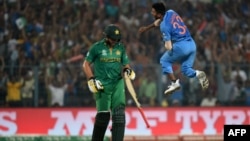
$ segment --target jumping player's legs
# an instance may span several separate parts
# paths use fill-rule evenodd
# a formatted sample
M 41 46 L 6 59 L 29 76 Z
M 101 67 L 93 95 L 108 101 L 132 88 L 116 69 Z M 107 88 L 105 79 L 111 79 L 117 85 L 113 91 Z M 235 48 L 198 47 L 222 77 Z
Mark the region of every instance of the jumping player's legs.
M 186 76 L 190 78 L 197 77 L 202 87 L 202 89 L 204 89 L 208 88 L 209 84 L 209 82 L 206 76 L 205 72 L 193 69 L 193 65 L 196 57 L 196 47 L 195 43 L 192 39 L 183 43 L 182 43 L 184 48 L 188 48 L 187 50 L 183 50 L 184 54 L 184 56 L 181 61 L 182 66 L 181 67 L 182 73 Z
M 183 42 L 182 41 L 181 46 L 186 49 L 181 52 L 183 52 L 182 57 L 180 62 L 181 64 L 181 70 L 184 75 L 190 78 L 192 78 L 196 76 L 196 72 L 193 68 L 193 66 L 196 56 L 196 46 L 194 41 L 190 39 L 191 40 Z
M 174 56 L 173 55 L 173 51 L 166 51 L 162 56 L 160 59 L 160 63 L 162 67 L 162 73 L 164 74 L 168 74 L 173 73 L 172 64 L 173 63 L 176 61 L 176 57 Z
M 160 63 L 162 67 L 162 71 L 164 75 L 165 73 L 171 81 L 172 81 L 170 86 L 168 86 L 167 90 L 163 93 L 168 94 L 170 94 L 176 90 L 180 88 L 180 86 L 179 79 L 176 79 L 173 72 L 172 65 L 174 63 L 179 61 L 181 56 L 181 54 L 178 49 L 173 47 L 173 49 L 169 51 L 166 51 L 163 55 L 160 60 Z
M 166 74 L 173 73 L 172 66 L 173 63 L 181 63 L 181 64 L 188 59 L 188 61 L 190 63 L 186 63 L 191 65 L 188 65 L 192 67 L 195 58 L 196 52 L 196 47 L 194 42 L 190 38 L 190 41 L 186 41 L 178 42 L 174 44 L 172 50 L 166 51 L 163 55 L 160 60 L 160 63 L 162 67 L 163 74 Z

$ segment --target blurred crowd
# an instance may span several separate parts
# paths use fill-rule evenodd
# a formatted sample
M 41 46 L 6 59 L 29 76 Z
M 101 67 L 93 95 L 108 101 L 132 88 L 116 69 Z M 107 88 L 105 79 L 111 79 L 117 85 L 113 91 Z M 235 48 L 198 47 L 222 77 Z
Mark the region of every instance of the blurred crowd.
M 165 89 L 169 83 L 167 79 L 160 74 L 159 59 L 165 50 L 163 46 L 159 29 L 155 29 L 139 35 L 138 30 L 140 26 L 150 24 L 154 20 L 150 12 L 152 3 L 162 0 L 0 0 L 0 105 L 4 107 L 70 107 L 91 106 L 95 105 L 92 94 L 87 89 L 86 78 L 81 69 L 83 58 L 72 61 L 68 60 L 80 55 L 84 57 L 92 43 L 103 38 L 103 28 L 110 23 L 118 24 L 122 31 L 123 41 L 126 45 L 127 52 L 131 60 L 131 64 L 137 75 L 134 85 L 140 101 L 146 106 L 250 106 L 250 11 L 250 1 L 246 0 L 163 0 L 167 7 L 173 9 L 179 13 L 187 25 L 197 44 L 197 58 L 194 67 L 200 70 L 205 70 L 209 78 L 210 87 L 204 92 L 193 79 L 184 78 L 180 72 L 178 64 L 174 64 L 175 73 L 181 76 L 182 89 L 169 96 L 161 95 L 160 89 Z M 128 94 L 127 104 L 133 106 L 133 102 Z

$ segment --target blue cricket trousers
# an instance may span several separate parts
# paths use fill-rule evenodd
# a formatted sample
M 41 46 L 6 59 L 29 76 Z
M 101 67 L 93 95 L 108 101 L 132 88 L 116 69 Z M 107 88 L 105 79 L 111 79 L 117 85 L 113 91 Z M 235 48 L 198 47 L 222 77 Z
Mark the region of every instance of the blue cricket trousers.
M 173 47 L 172 50 L 166 51 L 163 55 L 160 60 L 160 64 L 162 65 L 162 70 L 163 74 L 166 74 L 173 73 L 172 65 L 173 63 L 177 63 L 181 64 L 181 70 L 184 75 L 190 78 L 195 77 L 196 73 L 194 69 L 192 68 L 196 57 L 196 45 L 193 39 L 191 38 L 189 39 L 187 39 L 173 43 Z

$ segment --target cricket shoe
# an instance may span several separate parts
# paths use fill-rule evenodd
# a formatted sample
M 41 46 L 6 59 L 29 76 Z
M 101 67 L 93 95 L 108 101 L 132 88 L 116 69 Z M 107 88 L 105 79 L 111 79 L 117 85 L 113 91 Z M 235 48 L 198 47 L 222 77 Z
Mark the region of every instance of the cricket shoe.
M 202 89 L 207 89 L 209 85 L 209 82 L 206 76 L 205 72 L 197 70 L 196 71 L 196 76 L 198 79 L 201 85 Z
M 179 82 L 179 80 L 178 78 L 175 82 L 171 82 L 170 86 L 169 84 L 167 91 L 166 89 L 164 93 L 167 94 L 171 94 L 175 91 L 179 89 L 180 89 L 181 86 Z

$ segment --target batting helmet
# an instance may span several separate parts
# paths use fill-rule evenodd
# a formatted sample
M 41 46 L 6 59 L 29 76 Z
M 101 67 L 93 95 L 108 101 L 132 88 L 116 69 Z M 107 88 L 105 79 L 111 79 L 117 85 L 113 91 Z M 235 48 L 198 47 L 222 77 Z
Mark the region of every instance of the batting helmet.
M 118 41 L 120 40 L 122 36 L 119 28 L 116 26 L 112 24 L 110 25 L 109 25 L 105 28 L 104 33 L 106 36 L 108 38 Z

